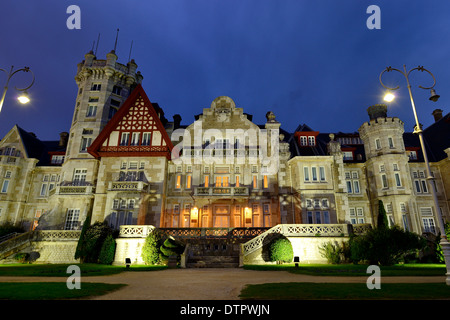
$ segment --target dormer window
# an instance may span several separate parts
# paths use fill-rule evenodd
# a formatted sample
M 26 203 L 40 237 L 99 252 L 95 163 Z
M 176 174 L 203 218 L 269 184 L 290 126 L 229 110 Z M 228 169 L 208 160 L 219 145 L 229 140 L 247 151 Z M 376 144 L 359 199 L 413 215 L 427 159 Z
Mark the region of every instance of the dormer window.
M 308 145 L 307 138 L 306 136 L 301 136 L 300 139 L 300 145 L 302 146 L 306 146 Z
M 308 142 L 309 146 L 315 146 L 316 144 L 315 137 L 313 136 L 308 136 Z

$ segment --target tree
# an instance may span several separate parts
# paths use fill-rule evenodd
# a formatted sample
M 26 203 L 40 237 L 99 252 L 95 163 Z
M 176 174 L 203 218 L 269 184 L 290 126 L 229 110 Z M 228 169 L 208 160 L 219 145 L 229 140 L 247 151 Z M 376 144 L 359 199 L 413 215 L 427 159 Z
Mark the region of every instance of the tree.
M 143 260 L 146 264 L 150 264 L 152 265 L 160 263 L 160 256 L 161 250 L 160 252 L 161 242 L 161 236 L 159 232 L 155 229 L 146 237 L 145 242 L 142 249 L 141 256 Z
M 83 263 L 86 255 L 85 252 L 86 240 L 85 235 L 86 237 L 86 232 L 89 227 L 91 223 L 91 216 L 92 215 L 88 214 L 83 224 L 83 225 L 76 249 L 74 258 L 76 259 L 80 259 L 80 262 Z
M 379 200 L 378 216 L 377 223 L 377 227 L 380 228 L 387 228 L 388 226 L 388 221 L 385 209 L 382 200 Z
M 112 234 L 108 234 L 108 235 L 102 245 L 99 256 L 99 263 L 104 264 L 111 265 L 114 260 L 115 251 L 116 245 L 115 240 Z

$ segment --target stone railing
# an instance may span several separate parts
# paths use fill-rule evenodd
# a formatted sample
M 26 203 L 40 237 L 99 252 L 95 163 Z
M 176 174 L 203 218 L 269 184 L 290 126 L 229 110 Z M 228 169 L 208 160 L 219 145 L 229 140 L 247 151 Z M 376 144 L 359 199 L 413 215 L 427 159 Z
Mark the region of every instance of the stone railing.
M 281 224 L 273 227 L 256 237 L 250 240 L 242 245 L 244 255 L 249 254 L 269 243 L 272 239 L 271 235 L 276 234 L 281 234 L 287 237 L 308 237 L 315 236 L 338 237 L 347 237 L 351 234 L 360 234 L 365 232 L 371 228 L 369 224 L 354 225 L 348 224 Z
M 221 196 L 225 195 L 230 196 L 248 196 L 249 192 L 247 187 L 197 187 L 194 191 L 194 195 L 197 196 Z
M 250 239 L 261 234 L 269 228 L 157 228 L 163 235 L 181 239 L 206 239 L 211 238 L 234 239 Z M 148 225 L 120 225 L 119 238 L 134 238 L 145 237 L 156 229 L 154 226 Z
M 19 247 L 26 243 L 31 241 L 34 235 L 33 231 L 29 232 L 23 233 L 19 235 L 1 243 L 0 244 L 0 259 L 1 259 L 6 256 L 13 252 Z
M 119 181 L 115 182 L 109 182 L 108 185 L 108 190 L 113 191 L 143 191 L 146 185 L 147 185 L 145 182 L 141 181 Z
M 155 227 L 150 225 L 121 225 L 120 228 L 119 233 L 119 237 L 122 238 L 141 238 L 139 237 L 145 238 L 149 234 L 155 229 Z
M 39 231 L 35 231 L 35 234 L 33 238 L 34 241 L 71 241 L 78 240 L 81 234 L 81 230 L 37 230 Z

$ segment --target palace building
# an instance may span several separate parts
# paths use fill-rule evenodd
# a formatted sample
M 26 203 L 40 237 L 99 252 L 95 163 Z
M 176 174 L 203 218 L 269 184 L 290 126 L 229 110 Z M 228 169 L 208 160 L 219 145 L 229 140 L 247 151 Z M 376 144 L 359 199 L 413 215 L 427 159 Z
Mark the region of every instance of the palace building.
M 27 230 L 79 230 L 89 214 L 94 221 L 107 221 L 114 229 L 124 225 L 150 225 L 162 228 L 233 228 L 254 227 L 267 228 L 282 224 L 375 224 L 379 200 L 383 201 L 390 224 L 418 233 L 427 232 L 437 233 L 439 215 L 434 208 L 431 187 L 437 191 L 439 210 L 446 221 L 450 221 L 450 115 L 437 108 L 433 113 L 436 122 L 423 130 L 434 179 L 428 184 L 418 136 L 405 130 L 402 120 L 389 115 L 385 105 L 379 104 L 368 107 L 368 121 L 359 126 L 358 133 L 320 132 L 305 124 L 300 124 L 293 132 L 284 129 L 272 110 L 266 110 L 266 123 L 258 123 L 229 97 L 221 96 L 212 101 L 209 108 L 196 110 L 191 123 L 184 125 L 179 115 L 173 115 L 173 122 L 167 119 L 162 107 L 148 97 L 142 85 L 143 78 L 133 60 L 125 64 L 118 63 L 116 53 L 112 51 L 101 61 L 90 51 L 79 65 L 74 79 L 78 87 L 71 127 L 54 141 L 40 141 L 38 133 L 34 134 L 16 124 L 0 142 L 0 225 L 8 222 L 23 226 Z

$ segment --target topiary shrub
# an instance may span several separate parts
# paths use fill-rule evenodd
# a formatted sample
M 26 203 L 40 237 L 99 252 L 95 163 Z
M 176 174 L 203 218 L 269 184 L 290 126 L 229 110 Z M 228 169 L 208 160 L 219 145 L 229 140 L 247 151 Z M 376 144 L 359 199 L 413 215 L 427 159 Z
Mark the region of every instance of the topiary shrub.
M 170 256 L 177 256 L 177 260 L 181 259 L 180 258 L 180 255 L 183 253 L 184 249 L 184 245 L 177 241 L 173 238 L 169 236 L 163 243 L 160 248 L 161 253 L 160 258 L 163 263 L 167 262 Z
M 106 222 L 97 222 L 87 227 L 88 219 L 86 219 L 83 229 L 85 229 L 84 234 L 80 235 L 80 238 L 77 247 L 75 258 L 80 258 L 81 263 L 98 263 L 100 252 L 103 244 L 108 235 L 112 235 L 113 231 Z
M 293 250 L 291 242 L 286 238 L 277 238 L 271 242 L 269 249 L 269 256 L 271 261 L 275 261 L 279 263 L 286 262 L 292 262 L 293 258 Z
M 114 237 L 110 234 L 106 237 L 106 238 L 102 245 L 99 256 L 99 263 L 102 264 L 111 265 L 114 260 L 116 245 Z
M 161 253 L 160 249 L 161 245 L 161 236 L 159 232 L 160 231 L 154 230 L 146 237 L 145 242 L 142 248 L 141 256 L 145 264 L 156 265 L 154 264 L 159 264 L 161 261 L 160 257 Z

